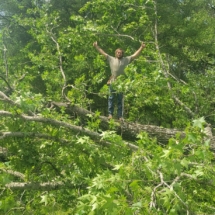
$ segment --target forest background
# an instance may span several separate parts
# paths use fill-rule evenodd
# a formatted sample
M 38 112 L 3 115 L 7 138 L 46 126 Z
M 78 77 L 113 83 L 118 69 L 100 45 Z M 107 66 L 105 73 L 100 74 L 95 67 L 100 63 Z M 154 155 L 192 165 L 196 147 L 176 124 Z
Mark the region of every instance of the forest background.
M 215 214 L 215 195 L 214 148 L 213 127 L 215 123 L 214 99 L 215 85 L 215 0 L 209 0 L 107 0 L 60 0 L 0 0 L 0 138 L 0 214 L 75 214 L 106 215 L 127 214 Z M 110 70 L 105 60 L 93 47 L 94 40 L 109 54 L 113 55 L 116 48 L 121 47 L 127 55 L 133 54 L 143 41 L 146 45 L 141 56 L 126 68 L 126 75 L 117 79 L 115 86 L 116 90 L 125 94 L 124 113 L 125 121 L 107 120 L 107 107 L 108 87 L 106 83 L 110 75 Z

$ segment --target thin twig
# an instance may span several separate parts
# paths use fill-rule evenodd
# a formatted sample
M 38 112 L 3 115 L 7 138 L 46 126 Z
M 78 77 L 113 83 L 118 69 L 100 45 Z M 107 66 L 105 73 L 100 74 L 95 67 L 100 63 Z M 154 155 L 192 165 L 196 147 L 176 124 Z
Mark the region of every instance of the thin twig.
M 103 35 L 107 36 L 111 37 L 109 36 L 120 37 L 126 37 L 132 39 L 130 40 L 134 40 L 134 38 L 133 37 L 129 35 L 119 34 L 120 33 L 115 34 L 111 34 L 99 33 L 94 33 L 97 35 Z
M 64 90 L 63 90 L 66 85 L 67 79 L 66 81 L 66 76 L 64 72 L 63 67 L 62 54 L 60 50 L 60 46 L 56 39 L 55 39 L 53 34 L 52 31 L 48 31 L 48 29 L 46 29 L 47 31 L 48 34 L 49 32 L 50 37 L 54 43 L 55 43 L 59 58 L 59 68 L 63 78 L 64 83 L 63 84 L 62 91 L 61 89 L 62 95 L 62 97 L 66 96 L 64 94 Z
M 5 75 L 7 81 L 8 79 L 9 72 L 8 69 L 7 55 L 7 49 L 5 45 L 6 44 L 3 44 L 4 48 L 3 50 L 4 52 L 4 57 L 5 71 Z

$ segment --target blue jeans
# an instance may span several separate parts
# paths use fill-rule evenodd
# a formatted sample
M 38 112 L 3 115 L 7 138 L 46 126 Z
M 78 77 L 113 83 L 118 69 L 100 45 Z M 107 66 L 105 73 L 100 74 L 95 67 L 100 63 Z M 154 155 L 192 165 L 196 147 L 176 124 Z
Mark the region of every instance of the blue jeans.
M 110 84 L 109 89 L 108 105 L 108 111 L 109 115 L 113 115 L 114 111 L 114 101 L 116 97 L 117 99 L 117 117 L 120 118 L 123 116 L 123 93 L 116 93 L 116 92 L 112 87 Z

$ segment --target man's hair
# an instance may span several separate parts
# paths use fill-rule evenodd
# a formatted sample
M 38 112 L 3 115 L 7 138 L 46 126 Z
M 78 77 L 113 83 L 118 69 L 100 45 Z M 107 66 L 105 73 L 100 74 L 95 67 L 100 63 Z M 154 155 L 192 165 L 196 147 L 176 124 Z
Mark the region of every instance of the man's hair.
M 118 51 L 122 51 L 122 56 L 124 56 L 124 51 L 120 48 L 119 48 L 115 50 L 115 57 L 116 55 L 117 50 Z

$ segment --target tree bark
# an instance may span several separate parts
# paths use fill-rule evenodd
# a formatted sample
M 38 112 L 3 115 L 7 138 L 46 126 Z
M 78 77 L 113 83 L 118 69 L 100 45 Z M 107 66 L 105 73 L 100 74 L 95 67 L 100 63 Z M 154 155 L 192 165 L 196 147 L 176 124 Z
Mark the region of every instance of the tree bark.
M 65 186 L 65 184 L 61 182 L 50 182 L 40 183 L 28 182 L 24 183 L 18 182 L 12 182 L 7 184 L 6 183 L 5 187 L 10 189 L 13 190 L 46 190 L 44 191 L 52 190 L 56 190 L 68 187 L 69 186 Z
M 143 125 L 141 124 L 124 121 L 120 121 L 116 120 L 115 127 L 116 131 L 118 135 L 121 135 L 124 140 L 132 141 L 137 140 L 137 135 L 141 132 L 147 132 L 150 138 L 156 138 L 159 143 L 163 144 L 167 144 L 170 138 L 174 138 L 177 134 L 179 134 L 181 138 L 185 137 L 185 133 L 181 130 L 177 129 L 173 129 L 163 128 L 158 126 L 152 125 Z M 51 102 L 51 106 L 55 108 L 57 110 L 61 110 L 59 109 L 64 108 L 67 114 L 72 115 L 77 115 L 81 117 L 86 118 L 88 114 L 95 115 L 93 112 L 89 111 L 86 109 L 79 107 L 75 105 L 71 105 L 67 103 L 55 102 Z M 110 125 L 108 118 L 103 116 L 98 116 L 101 121 L 100 125 L 103 130 L 108 130 L 109 128 L 109 123 Z M 211 149 L 215 151 L 215 137 L 211 137 Z
M 151 138 L 157 138 L 158 142 L 165 143 L 167 143 L 170 138 L 174 137 L 178 132 L 181 136 L 185 136 L 185 134 L 183 131 L 176 129 L 168 129 L 153 125 L 143 125 L 141 124 L 124 121 L 120 121 L 116 120 L 115 127 L 116 130 L 118 135 L 121 135 L 123 139 L 132 141 L 136 139 L 137 139 L 137 135 L 141 132 L 147 132 Z M 71 106 L 70 104 L 57 102 L 52 102 L 51 105 L 57 109 L 55 110 L 60 110 L 61 108 L 65 108 L 66 113 L 70 115 L 77 115 L 81 117 L 86 118 L 88 114 L 94 115 L 94 113 L 87 110 L 83 108 L 73 105 Z M 100 125 L 102 129 L 106 130 L 109 129 L 109 121 L 107 117 L 101 116 L 99 118 L 101 121 Z

